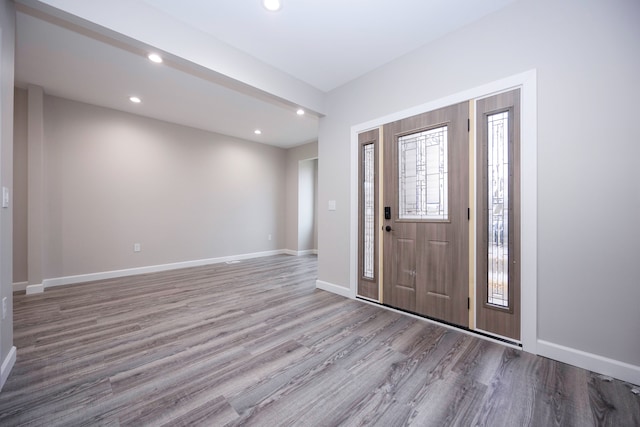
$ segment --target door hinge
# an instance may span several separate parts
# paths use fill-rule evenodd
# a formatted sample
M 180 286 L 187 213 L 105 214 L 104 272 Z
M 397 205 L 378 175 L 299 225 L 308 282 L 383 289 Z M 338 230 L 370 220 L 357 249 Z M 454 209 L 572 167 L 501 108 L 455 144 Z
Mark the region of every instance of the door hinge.
M 467 307 L 469 311 L 470 309 L 470 299 L 468 296 L 467 301 Z
M 468 208 L 468 220 L 470 220 L 470 208 Z
M 470 119 L 468 119 L 468 132 L 470 132 Z

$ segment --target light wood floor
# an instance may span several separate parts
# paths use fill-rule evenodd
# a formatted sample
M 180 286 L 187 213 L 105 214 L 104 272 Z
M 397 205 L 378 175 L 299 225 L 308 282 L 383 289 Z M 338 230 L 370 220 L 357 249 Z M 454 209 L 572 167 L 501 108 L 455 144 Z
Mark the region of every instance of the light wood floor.
M 15 343 L 18 349 L 16 364 L 0 396 L 0 425 L 70 426 L 81 425 L 332 426 L 336 425 L 419 426 L 475 425 L 494 426 L 640 426 L 640 398 L 631 392 L 631 385 L 616 380 L 608 381 L 588 371 L 512 349 L 361 302 L 315 290 L 316 257 L 275 256 L 228 265 L 224 264 L 49 289 L 38 295 L 14 295 Z

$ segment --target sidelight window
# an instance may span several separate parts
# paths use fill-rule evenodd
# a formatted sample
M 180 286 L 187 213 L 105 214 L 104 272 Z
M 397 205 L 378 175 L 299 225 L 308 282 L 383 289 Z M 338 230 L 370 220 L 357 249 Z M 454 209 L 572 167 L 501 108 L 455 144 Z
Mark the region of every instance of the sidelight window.
M 488 303 L 503 307 L 509 306 L 509 224 L 509 148 L 508 140 L 509 130 L 509 111 L 487 116 L 488 134 L 488 158 L 487 167 L 488 177 L 487 181 L 488 199 L 487 221 L 488 231 Z
M 362 190 L 363 198 L 362 203 L 363 233 L 363 275 L 365 278 L 374 279 L 375 255 L 375 172 L 375 144 L 362 145 L 362 165 L 363 175 Z

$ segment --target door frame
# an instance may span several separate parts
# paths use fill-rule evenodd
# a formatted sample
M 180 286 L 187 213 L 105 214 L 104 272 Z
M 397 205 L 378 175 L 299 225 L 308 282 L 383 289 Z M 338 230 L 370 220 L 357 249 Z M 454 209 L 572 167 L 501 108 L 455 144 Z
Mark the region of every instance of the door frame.
M 356 298 L 358 266 L 358 163 L 359 154 L 358 134 L 397 120 L 438 109 L 446 106 L 487 96 L 519 87 L 521 91 L 521 181 L 520 186 L 521 200 L 521 341 L 523 350 L 538 355 L 537 348 L 537 71 L 531 70 L 463 91 L 404 110 L 366 122 L 351 126 L 350 174 L 351 178 L 350 215 L 350 279 L 349 297 Z M 477 200 L 477 183 L 470 189 Z M 476 246 L 476 236 L 470 236 L 470 245 Z

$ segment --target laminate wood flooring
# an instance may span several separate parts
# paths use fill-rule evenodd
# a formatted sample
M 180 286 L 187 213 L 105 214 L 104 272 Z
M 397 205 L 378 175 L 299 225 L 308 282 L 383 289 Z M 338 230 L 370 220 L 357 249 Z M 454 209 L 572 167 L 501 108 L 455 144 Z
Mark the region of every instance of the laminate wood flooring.
M 16 364 L 0 395 L 0 425 L 61 426 L 91 425 L 124 426 L 202 425 L 207 426 L 353 426 L 360 425 L 391 426 L 413 425 L 420 426 L 640 426 L 640 397 L 631 392 L 632 385 L 551 360 L 542 358 L 375 306 L 315 289 L 316 257 L 278 256 L 53 288 L 37 295 L 14 294 L 14 340 L 18 350 Z

